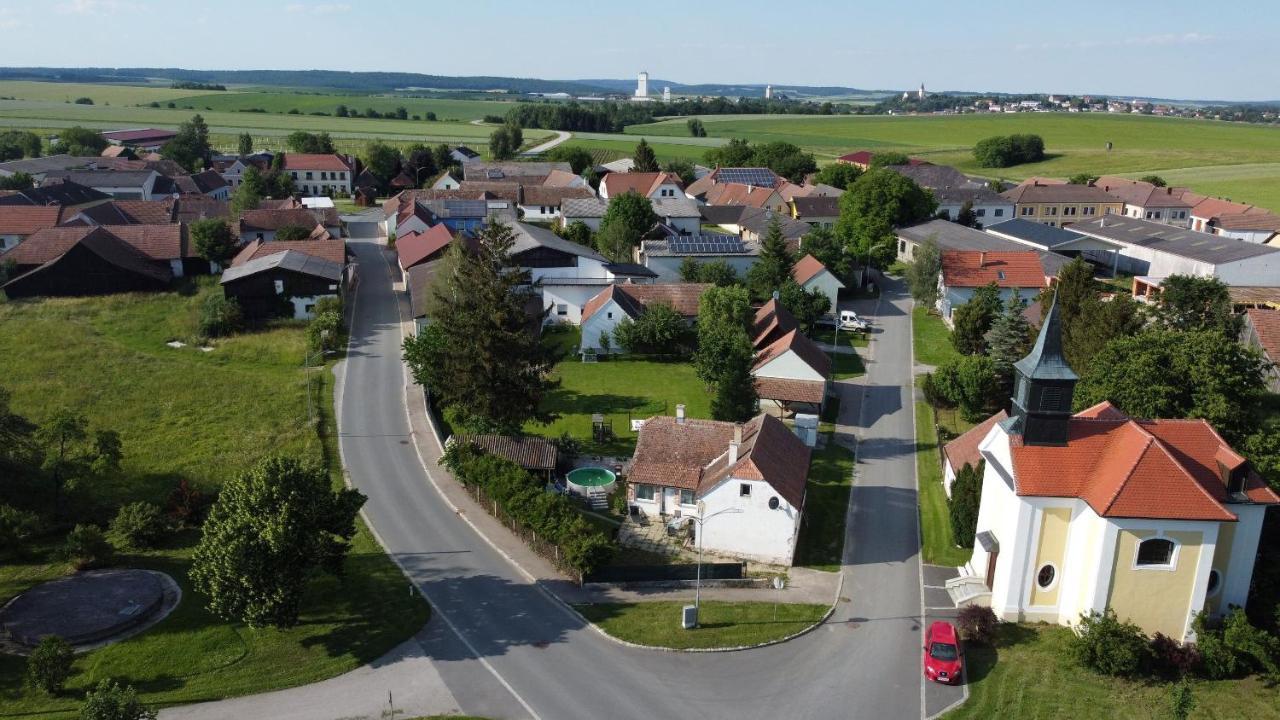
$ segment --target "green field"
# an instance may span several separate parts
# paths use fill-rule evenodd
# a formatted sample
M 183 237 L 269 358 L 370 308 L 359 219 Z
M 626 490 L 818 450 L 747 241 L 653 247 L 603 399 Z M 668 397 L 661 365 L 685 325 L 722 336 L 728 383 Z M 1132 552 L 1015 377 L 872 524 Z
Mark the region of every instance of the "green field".
M 191 341 L 200 304 L 209 293 L 219 292 L 216 279 L 207 278 L 193 292 L 0 302 L 0 362 L 15 411 L 38 422 L 65 405 L 86 414 L 92 427 L 119 431 L 125 453 L 121 479 L 83 486 L 73 504 L 78 518 L 105 524 L 120 503 L 142 499 L 161 504 L 180 478 L 205 491 L 216 490 L 227 478 L 269 453 L 285 453 L 328 464 L 335 483 L 341 482 L 332 414 L 332 376 L 328 368 L 312 369 L 312 396 L 324 432 L 323 439 L 309 426 L 305 376 L 301 364 L 305 342 L 302 325 L 293 321 L 215 342 L 210 353 L 192 345 L 174 350 L 164 343 L 176 339 Z M 298 627 L 288 630 L 254 630 L 212 617 L 186 579 L 198 532 L 182 532 L 159 549 L 124 555 L 117 564 L 166 571 L 183 587 L 183 599 L 173 614 L 146 632 L 122 642 L 78 656 L 66 694 L 53 698 L 22 688 L 23 659 L 0 654 L 0 717 L 70 717 L 85 690 L 107 676 L 135 685 L 147 703 L 172 704 L 211 700 L 309 683 L 341 673 L 375 659 L 424 626 L 429 611 L 424 602 L 406 593 L 406 580 L 361 523 L 342 578 L 318 577 L 310 584 Z M 62 531 L 38 540 L 28 553 L 0 564 L 0 603 L 40 582 L 66 575 L 69 565 L 52 558 Z
M 9 97 L 21 100 L 62 103 L 85 97 L 93 99 L 96 105 L 131 105 L 155 101 L 162 103 L 193 95 L 191 90 L 172 89 L 166 85 L 151 86 L 23 81 L 6 80 L 0 82 L 0 97 Z
M 363 112 L 370 108 L 382 113 L 394 112 L 398 107 L 405 107 L 410 116 L 417 114 L 425 118 L 426 112 L 435 112 L 439 121 L 468 121 L 482 118 L 486 115 L 504 116 L 515 103 L 506 101 L 484 101 L 428 98 L 392 95 L 323 94 L 281 91 L 273 92 L 219 92 L 195 95 L 186 90 L 186 95 L 174 101 L 178 106 L 189 105 L 199 108 L 209 107 L 217 111 L 237 111 L 254 108 L 266 110 L 270 113 L 286 113 L 291 109 L 296 109 L 301 113 L 322 112 L 333 113 L 338 105 L 346 105 L 349 109 Z M 344 118 L 333 118 L 340 122 Z
M 602 163 L 633 156 L 638 139 L 630 139 L 620 135 L 618 140 L 581 139 L 575 134 L 574 138 L 562 143 L 562 147 L 579 147 L 590 151 L 597 162 Z M 664 163 L 675 160 L 680 160 L 692 163 L 702 163 L 704 154 L 708 148 L 703 146 L 668 143 L 650 143 L 659 162 Z

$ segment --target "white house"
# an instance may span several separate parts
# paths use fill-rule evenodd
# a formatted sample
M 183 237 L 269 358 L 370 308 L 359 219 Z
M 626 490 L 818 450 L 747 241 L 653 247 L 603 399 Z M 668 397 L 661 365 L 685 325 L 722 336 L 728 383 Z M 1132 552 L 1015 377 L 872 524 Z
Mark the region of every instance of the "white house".
M 572 199 L 577 200 L 594 198 L 595 194 L 591 189 L 582 187 L 557 187 L 527 185 L 518 187 L 518 206 L 523 220 L 534 222 L 558 222 L 562 214 L 562 206 L 565 201 Z
M 57 226 L 63 219 L 64 208 L 60 206 L 22 205 L 0 205 L 0 252 L 6 251 L 14 247 L 28 236 L 40 230 Z
M 454 190 L 460 187 L 461 182 L 452 171 L 447 171 L 440 174 L 429 187 L 434 190 Z
M 712 285 L 695 283 L 643 284 L 611 284 L 588 301 L 582 310 L 581 321 L 582 347 L 604 352 L 607 344 L 612 352 L 621 352 L 620 348 L 613 338 L 614 329 L 625 319 L 637 320 L 651 305 L 662 304 L 667 305 L 691 323 L 697 315 L 701 296 Z M 601 337 L 607 337 L 608 341 L 601 341 Z
M 805 490 L 811 450 L 778 419 L 762 414 L 743 424 L 685 418 L 682 406 L 677 406 L 677 417 L 652 417 L 641 426 L 628 480 L 628 502 L 642 514 L 675 522 L 692 517 L 707 517 L 705 527 L 692 526 L 692 532 L 702 532 L 701 543 L 707 552 L 776 565 L 791 566 L 805 503 Z
M 242 184 L 244 174 L 249 167 L 255 167 L 260 173 L 269 170 L 272 158 L 271 154 L 263 153 L 242 157 L 238 157 L 228 163 L 215 158 L 214 165 L 215 169 L 221 167 L 220 174 L 227 183 L 232 190 Z
M 329 230 L 319 223 L 312 211 L 304 208 L 292 209 L 259 209 L 242 212 L 238 225 L 241 242 L 248 242 L 252 240 L 273 241 L 278 230 L 287 227 L 300 227 L 308 230 L 310 239 L 320 239 L 330 236 Z
M 1193 640 L 1192 620 L 1202 609 L 1216 615 L 1246 604 L 1265 510 L 1280 500 L 1243 457 L 1234 451 L 1204 420 L 1147 420 L 1131 418 L 1106 402 L 1073 415 L 1071 409 L 1076 377 L 1062 355 L 1057 307 L 1052 308 L 1031 353 L 1015 364 L 1015 390 L 1009 419 L 994 424 L 978 447 L 985 466 L 973 556 L 946 588 L 954 601 L 989 605 L 1002 620 L 1076 624 L 1081 614 L 1107 608 L 1151 634 L 1160 633 L 1179 641 Z
M 531 282 L 541 292 L 544 308 L 551 308 L 547 322 L 565 322 L 577 325 L 581 323 L 583 311 L 588 301 L 609 285 L 626 282 L 646 283 L 653 282 L 654 274 L 637 265 L 612 262 L 589 247 L 561 238 L 551 231 L 534 225 L 518 222 L 510 225 L 516 238 L 511 250 L 512 261 L 529 273 Z
M 773 412 L 780 416 L 796 412 L 819 412 L 825 401 L 828 379 L 831 373 L 831 361 L 827 354 L 797 328 L 787 332 L 768 344 L 764 344 L 758 336 L 756 344 L 758 348 L 751 371 L 762 410 Z
M 638 254 L 640 263 L 657 275 L 658 282 L 676 282 L 680 280 L 680 268 L 686 257 L 700 263 L 723 261 L 742 278 L 758 258 L 760 247 L 758 243 L 746 241 L 737 236 L 719 233 L 704 233 L 690 236 L 671 237 L 642 241 Z
M 1270 243 L 1280 232 L 1280 216 L 1267 212 L 1248 212 L 1244 213 L 1219 215 L 1210 226 L 1214 234 L 1221 236 L 1258 244 Z
M 468 147 L 463 145 L 459 145 L 451 149 L 449 154 L 452 159 L 458 163 L 464 163 L 476 160 L 480 158 L 480 154 Z
M 1185 188 L 1159 187 L 1149 182 L 1109 176 L 1102 176 L 1093 185 L 1124 201 L 1123 216 L 1148 220 L 1180 227 L 1189 227 L 1192 221 L 1190 216 L 1197 196 L 1188 192 Z
M 792 277 L 801 288 L 807 291 L 817 290 L 827 297 L 829 302 L 827 315 L 836 316 L 838 308 L 838 292 L 845 287 L 837 277 L 819 261 L 811 255 L 807 254 L 793 265 Z
M 682 196 L 674 198 L 650 198 L 652 207 L 660 222 L 667 226 L 674 235 L 694 235 L 699 233 L 702 217 L 697 204 Z M 608 200 L 592 197 L 565 197 L 562 206 L 561 224 L 566 227 L 574 222 L 581 222 L 593 231 L 598 231 L 608 205 Z
M 611 172 L 601 179 L 599 190 L 600 197 L 606 200 L 629 191 L 650 198 L 670 198 L 683 197 L 684 193 L 683 185 L 677 175 L 665 172 L 631 172 L 619 173 Z
M 304 195 L 349 195 L 352 191 L 352 185 L 354 178 L 353 170 L 346 158 L 336 154 L 285 153 L 282 170 L 291 177 L 298 192 Z
M 597 198 L 584 198 L 580 199 L 567 199 L 563 201 L 561 211 L 561 226 L 566 227 L 575 222 L 581 222 L 594 232 L 599 230 L 601 222 L 607 209 L 607 201 Z
M 1039 253 L 1030 250 L 1005 252 L 965 251 L 943 251 L 942 256 L 942 267 L 938 308 L 945 322 L 951 326 L 954 309 L 969 302 L 977 289 L 995 283 L 1002 301 L 1007 300 L 1016 291 L 1029 302 L 1044 288 L 1048 286 L 1051 275 L 1044 267 Z

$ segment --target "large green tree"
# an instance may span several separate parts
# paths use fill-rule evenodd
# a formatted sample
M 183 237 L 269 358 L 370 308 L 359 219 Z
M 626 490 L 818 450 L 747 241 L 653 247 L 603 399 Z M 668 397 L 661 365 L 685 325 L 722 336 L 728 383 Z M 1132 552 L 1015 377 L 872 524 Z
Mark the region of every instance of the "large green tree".
M 248 166 L 241 177 L 241 183 L 232 194 L 230 200 L 230 208 L 233 215 L 238 215 L 246 211 L 255 209 L 268 193 L 267 184 L 256 166 Z
M 633 249 L 639 244 L 641 239 L 659 220 L 649 199 L 633 191 L 627 191 L 610 199 L 601 223 L 597 238 L 598 250 L 614 261 L 626 262 L 631 260 Z
M 224 266 L 234 255 L 236 251 L 236 241 L 226 220 L 222 218 L 206 218 L 192 222 L 189 228 L 190 237 L 198 254 L 207 261 Z
M 34 436 L 43 449 L 43 473 L 49 479 L 55 513 L 61 510 L 65 493 L 76 488 L 82 483 L 96 477 L 104 477 L 118 472 L 122 454 L 119 435 L 114 431 L 99 429 L 91 433 L 87 419 L 81 414 L 69 408 L 57 409 L 40 427 Z
M 748 420 L 758 412 L 759 400 L 751 371 L 753 356 L 751 344 L 745 332 L 740 332 L 738 336 L 738 340 L 727 347 L 731 352 L 724 360 L 726 370 L 716 384 L 715 391 L 711 403 L 711 412 L 713 419 L 724 421 L 741 422 Z
M 1162 280 L 1157 306 L 1156 317 L 1159 323 L 1169 329 L 1187 331 L 1217 331 L 1232 341 L 1238 337 L 1242 328 L 1242 316 L 1234 312 L 1234 307 L 1227 285 L 1216 277 L 1203 277 L 1187 275 L 1172 275 Z
M 779 303 L 795 317 L 803 333 L 811 333 L 816 326 L 819 320 L 831 310 L 829 297 L 818 288 L 806 290 L 797 283 L 792 278 L 788 277 L 779 289 Z
M 58 135 L 58 142 L 54 147 L 54 152 L 67 154 L 75 156 L 98 156 L 109 143 L 98 131 L 80 126 L 74 126 L 60 131 Z
M 1062 329 L 1063 350 L 1068 362 L 1078 374 L 1085 375 L 1091 358 L 1114 338 L 1133 335 L 1141 329 L 1145 321 L 1141 307 L 1127 295 L 1118 293 L 1105 300 L 1100 294 L 1100 285 L 1093 277 L 1093 267 L 1078 256 L 1059 271 L 1057 283 L 1040 294 L 1041 317 L 1046 316 L 1050 307 L 1056 302 Z
M 386 189 L 390 180 L 399 172 L 401 163 L 400 152 L 395 148 L 380 141 L 375 141 L 366 145 L 363 158 L 366 168 L 379 182 L 382 189 Z
M 929 310 L 935 309 L 940 296 L 941 250 L 934 236 L 930 236 L 915 249 L 911 262 L 907 264 L 906 279 L 910 293 L 917 304 Z
M 817 168 L 813 155 L 805 152 L 796 145 L 785 142 L 773 142 L 751 145 L 748 141 L 740 139 L 731 139 L 728 144 L 706 152 L 703 157 L 708 164 L 719 167 L 764 167 L 795 183 L 802 182 L 807 174 L 814 172 Z
M 41 138 L 33 132 L 18 130 L 7 130 L 0 133 L 0 161 L 14 160 L 26 157 L 31 158 L 40 156 L 42 147 Z
M 739 286 L 709 288 L 700 298 L 697 329 L 698 335 L 698 348 L 694 356 L 695 371 L 708 387 L 715 387 L 721 379 L 729 376 L 733 366 L 734 353 L 742 351 L 744 340 L 749 353 L 751 344 L 748 328 L 753 315 L 747 289 Z
M 676 356 L 688 354 L 693 340 L 692 330 L 684 318 L 669 305 L 664 303 L 655 303 L 646 307 L 637 319 L 624 318 L 614 329 L 613 336 L 619 346 L 629 353 L 649 355 L 667 355 Z
M 643 137 L 636 146 L 633 156 L 634 165 L 633 172 L 657 172 L 659 169 L 659 164 L 652 148 Z
M 332 154 L 336 151 L 328 132 L 314 133 L 298 130 L 288 134 L 286 141 L 287 148 L 290 152 L 310 154 Z
M 253 152 L 253 136 L 248 132 L 239 134 L 237 142 L 237 150 L 239 155 L 244 156 L 251 155 Z
M 987 335 L 996 319 L 1001 314 L 1002 304 L 998 286 L 993 282 L 985 286 L 975 289 L 968 302 L 952 309 L 953 330 L 951 336 L 952 344 L 958 352 L 968 355 L 984 354 L 987 348 Z
M 802 239 L 799 253 L 811 255 L 843 282 L 848 282 L 852 268 L 852 258 L 845 254 L 843 245 L 832 229 L 825 227 L 814 227 Z
M 836 232 L 844 242 L 847 251 L 860 261 L 870 260 L 872 265 L 885 266 L 891 263 L 896 255 L 897 244 L 893 228 L 912 224 L 933 216 L 937 204 L 931 192 L 918 186 L 915 182 L 891 170 L 878 168 L 862 174 L 840 198 L 840 217 L 836 224 Z
M 161 150 L 162 155 L 178 163 L 191 172 L 201 172 L 206 166 L 212 153 L 209 141 L 209 129 L 202 116 L 196 113 L 191 119 L 180 124 L 176 136 L 163 146 Z
M 584 148 L 576 146 L 570 146 L 561 144 L 544 153 L 544 158 L 548 161 L 569 163 L 573 173 L 581 174 L 596 163 L 590 152 Z
M 862 175 L 862 168 L 849 163 L 835 162 L 822 167 L 816 174 L 814 178 L 815 183 L 828 185 L 845 190 Z
M 1013 364 L 1026 355 L 1032 343 L 1031 326 L 1024 314 L 1027 305 L 1016 288 L 1004 305 L 1004 310 L 993 322 L 986 339 L 987 351 L 994 364 L 996 375 L 1000 380 L 1002 389 L 1007 393 L 1012 390 Z
M 451 245 L 447 259 L 453 270 L 434 285 L 428 314 L 433 324 L 439 324 L 443 345 L 429 353 L 406 352 L 406 358 L 416 378 L 435 378 L 438 384 L 428 389 L 452 412 L 462 426 L 476 432 L 516 433 L 528 421 L 548 422 L 555 417 L 541 406 L 544 396 L 556 383 L 547 376 L 556 360 L 553 351 L 540 342 L 536 328 L 543 318 L 528 315 L 530 275 L 513 263 L 510 253 L 515 240 L 511 228 L 496 222 L 478 232 L 473 248 L 465 252 L 459 242 Z M 422 362 L 434 363 L 435 368 L 422 368 Z
M 751 166 L 754 152 L 747 140 L 738 138 L 733 138 L 726 144 L 708 151 L 704 153 L 704 159 L 711 167 L 744 167 Z
M 758 258 L 747 272 L 746 281 L 754 299 L 764 301 L 780 290 L 785 283 L 792 278 L 792 270 L 796 261 L 788 248 L 782 229 L 780 218 L 775 213 L 770 220 L 765 234 L 762 240 Z
M 966 463 L 957 473 L 951 487 L 951 495 L 948 503 L 953 541 L 957 545 L 964 548 L 972 548 L 975 538 L 983 481 L 984 463 L 980 461 L 976 468 Z
M 207 597 L 208 607 L 218 617 L 245 623 L 254 628 L 271 627 L 288 628 L 297 625 L 307 581 L 316 570 L 339 575 L 356 529 L 356 516 L 366 497 L 353 488 L 334 489 L 328 473 L 321 467 L 283 456 L 270 456 L 230 480 L 222 488 L 203 527 L 202 536 L 194 552 L 190 576 L 196 590 Z

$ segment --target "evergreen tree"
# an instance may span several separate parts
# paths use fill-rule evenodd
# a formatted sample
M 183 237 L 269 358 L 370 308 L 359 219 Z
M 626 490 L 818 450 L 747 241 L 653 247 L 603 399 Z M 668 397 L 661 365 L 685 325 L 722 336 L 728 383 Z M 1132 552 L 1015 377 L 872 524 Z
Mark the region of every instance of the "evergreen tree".
M 968 355 L 984 354 L 986 350 L 986 336 L 997 316 L 1001 313 L 1002 305 L 1000 299 L 998 286 L 994 282 L 976 289 L 967 303 L 956 308 L 952 311 L 953 329 L 951 336 L 952 344 L 958 352 Z
M 1013 364 L 1026 355 L 1033 341 L 1031 325 L 1024 315 L 1026 305 L 1016 288 L 1005 304 L 1004 310 L 993 322 L 987 337 L 987 351 L 994 364 L 1001 386 L 1006 392 L 1012 390 L 1013 380 Z
M 761 242 L 760 252 L 756 261 L 747 272 L 747 284 L 754 298 L 761 301 L 769 299 L 775 291 L 780 291 L 785 283 L 792 278 L 792 270 L 795 260 L 788 248 L 782 230 L 780 218 L 775 214 L 770 220 L 767 231 Z
M 975 227 L 978 225 L 977 216 L 973 209 L 973 202 L 966 200 L 962 205 L 957 214 L 955 222 L 968 227 Z
M 251 134 L 246 132 L 239 135 L 238 138 L 238 154 L 242 156 L 252 155 L 253 151 L 253 138 Z
M 930 310 L 936 308 L 939 298 L 939 280 L 941 272 L 941 251 L 934 236 L 929 236 L 914 252 L 912 260 L 907 266 L 906 279 L 912 297 L 918 305 Z
M 637 145 L 633 157 L 634 164 L 632 172 L 657 172 L 660 168 L 655 154 L 652 148 L 645 139 L 641 139 Z
M 952 483 L 949 510 L 953 540 L 956 545 L 965 548 L 972 548 L 975 538 L 977 521 L 980 508 L 984 463 L 980 461 L 977 468 L 966 463 L 957 473 Z
M 416 377 L 433 373 L 439 380 L 433 390 L 443 406 L 453 411 L 461 425 L 476 432 L 517 433 L 527 421 L 547 422 L 555 418 L 541 407 L 545 393 L 556 385 L 547 377 L 556 359 L 551 350 L 543 345 L 534 330 L 544 317 L 532 317 L 527 313 L 529 274 L 511 262 L 510 252 L 515 240 L 511 228 L 496 222 L 478 232 L 474 248 L 464 253 L 461 243 L 452 244 L 448 257 L 454 268 L 433 290 L 431 321 L 440 325 L 445 343 L 431 359 L 437 367 L 427 372 L 415 357 L 406 357 Z

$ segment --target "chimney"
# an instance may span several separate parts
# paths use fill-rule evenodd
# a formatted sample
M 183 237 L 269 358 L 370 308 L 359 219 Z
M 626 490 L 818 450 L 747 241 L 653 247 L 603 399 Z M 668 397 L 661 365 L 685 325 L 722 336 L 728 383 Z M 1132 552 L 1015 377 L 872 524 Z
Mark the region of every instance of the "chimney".
M 685 424 L 686 415 L 685 417 L 686 408 L 685 404 L 676 404 L 676 422 L 681 425 Z
M 775 302 L 780 300 L 780 291 L 776 289 L 772 292 L 772 298 Z
M 733 465 L 738 461 L 739 449 L 742 439 L 742 430 L 741 425 L 735 424 L 733 438 L 729 446 L 728 457 L 728 464 Z

